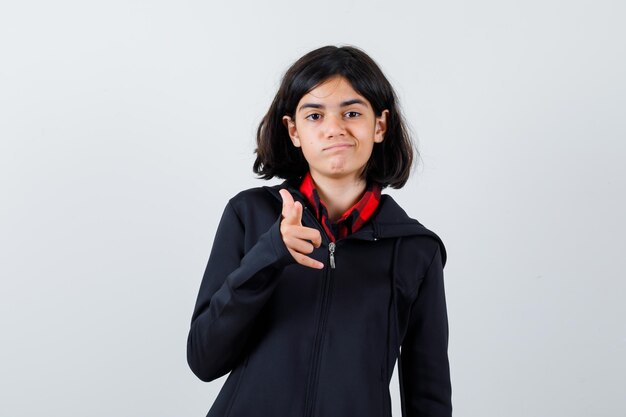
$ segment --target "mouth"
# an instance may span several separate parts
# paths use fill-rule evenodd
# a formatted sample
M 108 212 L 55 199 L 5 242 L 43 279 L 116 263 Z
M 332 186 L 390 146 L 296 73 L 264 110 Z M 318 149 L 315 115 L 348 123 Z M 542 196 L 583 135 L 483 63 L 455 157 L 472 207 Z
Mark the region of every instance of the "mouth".
M 337 150 L 346 149 L 352 147 L 353 145 L 349 143 L 337 143 L 322 149 L 325 151 L 330 150 Z

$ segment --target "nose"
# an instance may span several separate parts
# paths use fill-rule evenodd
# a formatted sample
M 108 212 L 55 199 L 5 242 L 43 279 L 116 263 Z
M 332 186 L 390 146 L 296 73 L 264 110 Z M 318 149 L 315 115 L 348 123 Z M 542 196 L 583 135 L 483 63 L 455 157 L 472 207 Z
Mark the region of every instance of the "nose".
M 345 135 L 345 128 L 344 121 L 341 116 L 332 115 L 328 115 L 325 119 L 325 128 L 324 133 L 327 138 L 333 138 Z

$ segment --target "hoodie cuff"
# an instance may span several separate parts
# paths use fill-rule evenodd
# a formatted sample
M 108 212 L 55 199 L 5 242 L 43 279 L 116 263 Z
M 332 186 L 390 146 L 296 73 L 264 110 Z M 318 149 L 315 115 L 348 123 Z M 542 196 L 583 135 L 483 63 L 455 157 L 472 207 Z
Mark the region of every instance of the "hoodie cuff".
M 276 267 L 283 268 L 291 264 L 297 263 L 287 248 L 282 238 L 280 230 L 280 225 L 282 220 L 282 216 L 279 216 L 278 220 L 276 221 L 268 231 L 270 241 L 274 250 L 274 252 L 277 258 Z

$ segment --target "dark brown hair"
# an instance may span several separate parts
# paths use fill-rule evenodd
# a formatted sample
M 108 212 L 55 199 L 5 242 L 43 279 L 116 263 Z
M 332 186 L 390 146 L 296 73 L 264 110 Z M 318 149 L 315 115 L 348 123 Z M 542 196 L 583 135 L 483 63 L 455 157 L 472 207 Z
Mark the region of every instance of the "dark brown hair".
M 387 126 L 384 140 L 380 143 L 375 143 L 372 154 L 364 170 L 364 175 L 368 181 L 376 181 L 384 187 L 401 188 L 407 182 L 413 161 L 413 144 L 398 105 L 395 92 L 377 64 L 364 52 L 357 48 L 349 46 L 325 46 L 308 53 L 295 62 L 284 75 L 279 89 L 267 113 L 262 120 L 257 131 L 257 140 L 256 159 L 252 169 L 260 178 L 269 179 L 275 177 L 291 179 L 303 176 L 309 168 L 300 148 L 293 146 L 287 130 L 282 121 L 283 115 L 294 117 L 297 104 L 303 96 L 332 76 L 340 75 L 347 79 L 355 90 L 369 101 L 378 118 L 384 109 L 388 109 Z

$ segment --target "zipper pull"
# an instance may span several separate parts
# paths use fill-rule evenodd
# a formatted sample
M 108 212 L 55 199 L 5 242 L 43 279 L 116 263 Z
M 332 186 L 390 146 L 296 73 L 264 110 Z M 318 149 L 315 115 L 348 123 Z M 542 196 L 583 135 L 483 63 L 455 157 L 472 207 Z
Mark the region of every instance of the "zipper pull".
M 335 269 L 335 259 L 334 255 L 336 246 L 334 242 L 330 242 L 329 245 L 330 263 L 331 269 Z

